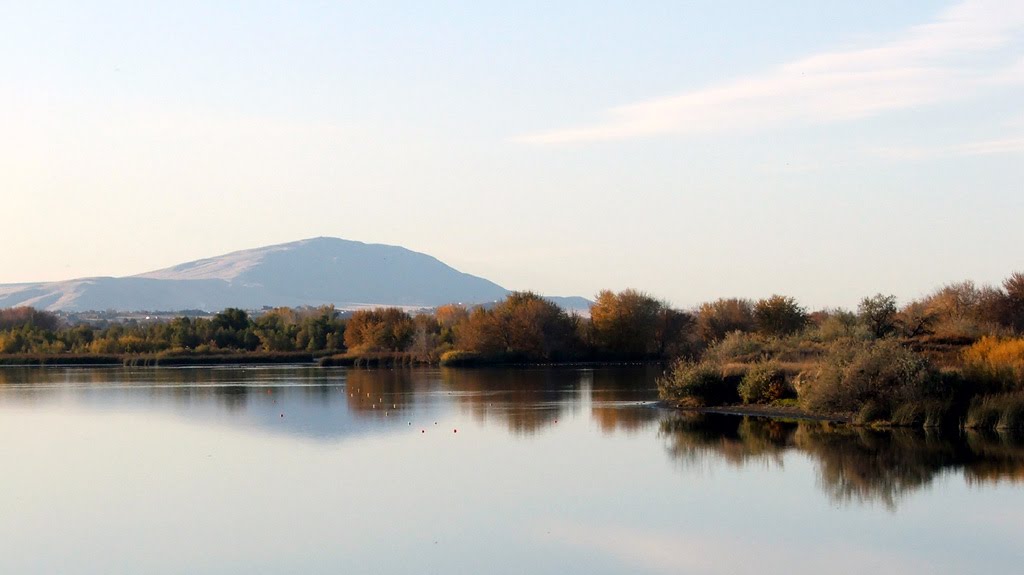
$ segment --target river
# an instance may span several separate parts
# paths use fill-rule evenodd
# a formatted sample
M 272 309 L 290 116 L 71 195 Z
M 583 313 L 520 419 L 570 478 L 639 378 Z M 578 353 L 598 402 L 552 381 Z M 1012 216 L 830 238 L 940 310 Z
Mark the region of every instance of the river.
M 278 366 L 205 368 L 0 368 L 0 573 L 444 573 L 1014 573 L 1024 564 L 1024 442 L 1008 435 L 869 431 L 818 423 L 682 414 L 657 405 L 653 368 L 478 370 L 417 369 L 385 370 Z

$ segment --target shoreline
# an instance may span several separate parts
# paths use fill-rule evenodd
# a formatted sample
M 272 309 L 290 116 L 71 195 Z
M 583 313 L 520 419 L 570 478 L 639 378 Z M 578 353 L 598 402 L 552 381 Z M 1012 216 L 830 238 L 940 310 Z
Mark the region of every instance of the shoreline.
M 122 354 L 12 355 L 0 355 L 0 368 L 9 367 L 179 367 L 245 365 L 293 365 L 323 367 L 345 367 L 361 369 L 380 369 L 438 367 L 475 370 L 500 369 L 619 367 L 639 367 L 664 365 L 660 360 L 623 360 L 520 362 L 487 362 L 447 365 L 437 362 L 415 361 L 404 361 L 400 358 L 385 356 L 326 356 L 305 352 L 258 352 L 193 355 L 132 355 Z
M 844 424 L 853 424 L 852 416 L 832 415 L 808 412 L 796 407 L 763 405 L 741 405 L 698 407 L 688 406 L 672 402 L 664 402 L 665 406 L 676 411 L 693 413 L 761 417 L 773 419 L 793 419 Z

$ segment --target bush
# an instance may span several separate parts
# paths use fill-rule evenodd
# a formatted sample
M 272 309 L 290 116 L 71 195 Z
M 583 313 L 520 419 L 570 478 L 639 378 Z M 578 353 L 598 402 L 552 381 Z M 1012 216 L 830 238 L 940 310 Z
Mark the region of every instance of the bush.
M 985 336 L 968 348 L 963 353 L 964 373 L 967 378 L 980 387 L 982 392 L 1004 392 L 1024 390 L 1024 338 L 1003 339 L 989 336 Z
M 439 362 L 441 366 L 447 366 L 451 367 L 460 366 L 470 366 L 482 363 L 482 357 L 479 353 L 461 350 L 451 350 L 443 353 L 440 358 Z
M 762 362 L 752 366 L 743 377 L 738 388 L 739 395 L 744 403 L 769 403 L 783 398 L 786 391 L 786 383 L 784 374 L 776 362 Z
M 873 338 L 874 336 L 867 326 L 861 323 L 856 314 L 842 309 L 824 310 L 811 315 L 813 327 L 807 331 L 806 337 L 810 340 L 822 343 L 830 343 L 841 340 L 868 340 Z
M 726 380 L 719 365 L 708 362 L 697 363 L 678 359 L 663 376 L 658 379 L 659 394 L 663 399 L 678 401 L 694 407 L 725 404 L 735 401 L 737 397 L 737 389 Z
M 729 333 L 723 338 L 713 343 L 704 353 L 704 358 L 711 361 L 720 363 L 739 362 L 748 362 L 758 360 L 765 352 L 765 342 L 763 338 L 755 334 L 738 331 L 734 331 Z
M 928 401 L 948 402 L 953 393 L 947 380 L 942 377 L 926 358 L 902 347 L 892 340 L 878 340 L 873 342 L 836 345 L 823 360 L 816 378 L 801 387 L 800 399 L 805 408 L 814 412 L 840 414 L 858 414 L 858 421 L 865 422 L 892 417 L 900 405 Z

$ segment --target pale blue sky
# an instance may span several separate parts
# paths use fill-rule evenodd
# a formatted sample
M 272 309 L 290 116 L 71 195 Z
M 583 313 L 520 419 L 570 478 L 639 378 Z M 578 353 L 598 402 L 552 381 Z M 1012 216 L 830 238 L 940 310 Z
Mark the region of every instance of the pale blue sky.
M 406 246 L 513 289 L 591 296 L 599 289 L 637 287 L 686 307 L 717 296 L 791 294 L 809 306 L 854 305 L 859 297 L 882 290 L 907 300 L 953 279 L 995 282 L 1024 266 L 1024 3 L 1019 0 L 716 2 L 321 2 L 167 3 L 161 6 L 127 2 L 10 2 L 0 5 L 0 204 L 7 217 L 0 283 L 99 275 L 127 275 L 224 252 L 321 235 Z

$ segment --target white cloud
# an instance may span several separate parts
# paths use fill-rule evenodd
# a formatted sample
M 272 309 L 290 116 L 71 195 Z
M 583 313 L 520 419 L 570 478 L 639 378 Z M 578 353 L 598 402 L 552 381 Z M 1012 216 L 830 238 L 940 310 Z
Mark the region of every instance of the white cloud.
M 889 111 L 965 98 L 995 84 L 1017 83 L 1024 79 L 1024 62 L 1015 54 L 1007 54 L 1024 34 L 1024 3 L 1019 0 L 967 0 L 944 11 L 933 21 L 907 29 L 902 35 L 880 46 L 855 48 L 813 55 L 784 65 L 770 71 L 702 89 L 609 109 L 605 120 L 592 125 L 530 134 L 520 137 L 517 141 L 544 144 L 619 140 L 665 134 L 691 134 L 766 127 L 786 122 L 825 123 L 866 117 Z

